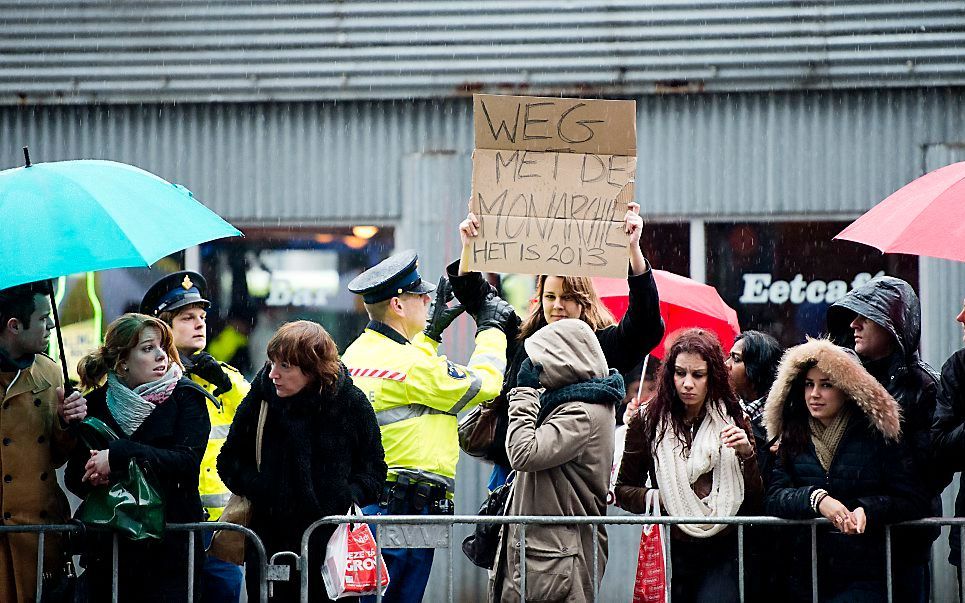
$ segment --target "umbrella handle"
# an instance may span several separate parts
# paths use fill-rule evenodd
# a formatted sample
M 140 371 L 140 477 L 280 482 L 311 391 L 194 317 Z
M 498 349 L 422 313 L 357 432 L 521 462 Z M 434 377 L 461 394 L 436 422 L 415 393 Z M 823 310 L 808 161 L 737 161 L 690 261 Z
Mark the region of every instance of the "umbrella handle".
M 70 383 L 64 345 L 62 335 L 57 305 L 54 294 L 52 285 L 48 290 L 50 299 L 57 337 L 60 358 L 64 379 L 65 397 L 69 396 Z
M 642 368 L 641 373 L 640 379 L 638 385 L 637 399 L 639 400 L 642 395 L 642 389 L 645 378 L 646 371 L 649 363 L 650 354 L 648 353 L 645 357 Z

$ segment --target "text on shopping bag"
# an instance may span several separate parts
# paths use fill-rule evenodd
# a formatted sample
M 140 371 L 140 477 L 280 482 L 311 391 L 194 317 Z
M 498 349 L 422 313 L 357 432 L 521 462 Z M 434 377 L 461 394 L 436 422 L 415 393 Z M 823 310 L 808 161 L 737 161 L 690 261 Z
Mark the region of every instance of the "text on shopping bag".
M 632 201 L 636 169 L 635 102 L 513 96 L 474 95 L 475 144 L 470 209 L 480 221 L 480 232 L 462 252 L 465 269 L 480 271 L 626 277 L 628 261 L 628 237 L 624 229 L 624 217 L 628 203 Z

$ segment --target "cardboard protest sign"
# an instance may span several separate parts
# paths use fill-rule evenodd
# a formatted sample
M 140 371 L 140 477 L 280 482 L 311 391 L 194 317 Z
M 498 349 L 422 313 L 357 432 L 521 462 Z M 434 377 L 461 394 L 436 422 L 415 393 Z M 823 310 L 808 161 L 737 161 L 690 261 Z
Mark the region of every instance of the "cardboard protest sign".
M 628 263 L 628 237 L 623 228 L 627 204 L 632 201 L 636 164 L 635 102 L 513 96 L 474 95 L 475 141 L 470 209 L 480 221 L 480 232 L 463 251 L 462 262 L 466 270 L 561 275 L 626 277 Z

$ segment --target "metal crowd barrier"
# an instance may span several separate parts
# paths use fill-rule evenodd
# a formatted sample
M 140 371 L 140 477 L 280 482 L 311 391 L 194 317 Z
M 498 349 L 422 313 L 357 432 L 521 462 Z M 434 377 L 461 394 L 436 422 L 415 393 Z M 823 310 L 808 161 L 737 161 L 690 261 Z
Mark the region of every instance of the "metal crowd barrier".
M 366 523 L 375 524 L 377 583 L 380 583 L 382 549 L 386 544 L 392 548 L 448 548 L 447 581 L 447 601 L 454 602 L 452 529 L 455 524 L 515 524 L 520 526 L 520 555 L 523 562 L 520 568 L 520 602 L 526 602 L 526 545 L 525 534 L 527 525 L 642 525 L 719 524 L 736 526 L 738 545 L 738 579 L 740 602 L 745 601 L 745 563 L 744 534 L 746 526 L 810 526 L 811 538 L 811 570 L 812 602 L 818 603 L 817 538 L 817 526 L 831 524 L 827 519 L 789 520 L 768 516 L 723 517 L 711 520 L 703 517 L 660 517 L 626 516 L 581 517 L 536 516 L 418 516 L 369 516 L 365 518 Z M 950 526 L 958 528 L 961 538 L 961 559 L 965 561 L 965 518 L 930 518 L 885 526 L 886 545 L 885 557 L 888 603 L 894 602 L 892 569 L 891 530 L 897 526 L 919 527 Z M 301 602 L 308 602 L 308 576 L 309 558 L 308 541 L 311 533 L 321 525 L 331 524 L 358 523 L 358 516 L 329 516 L 310 525 L 303 536 L 299 568 L 301 576 Z M 415 526 L 438 526 L 444 530 L 435 535 L 423 535 L 422 546 L 404 546 L 405 528 Z M 599 600 L 599 570 L 598 547 L 593 548 L 593 601 Z M 958 568 L 961 600 L 965 603 L 965 563 Z M 667 537 L 666 546 L 669 579 L 672 539 Z M 375 600 L 382 602 L 382 592 L 380 587 Z M 383 534 L 394 527 L 400 528 L 388 534 Z M 672 600 L 668 591 L 668 603 Z
M 263 544 L 256 534 L 247 527 L 229 523 L 213 522 L 197 522 L 199 523 L 167 524 L 165 530 L 173 532 L 188 531 L 187 555 L 188 577 L 188 601 L 194 601 L 194 573 L 192 569 L 195 564 L 195 540 L 197 533 L 218 530 L 225 530 L 241 532 L 246 536 L 246 543 L 254 545 L 262 571 L 259 572 L 259 595 L 260 603 L 267 603 L 269 590 L 268 581 L 272 574 L 268 571 L 270 567 Z M 37 570 L 35 597 L 37 601 L 43 600 L 43 571 L 45 552 L 45 536 L 51 533 L 74 534 L 105 530 L 86 526 L 75 522 L 70 524 L 18 525 L 0 525 L 0 536 L 11 533 L 38 533 Z M 119 561 L 118 536 L 115 532 L 112 541 L 112 603 L 117 603 L 118 599 Z
M 736 526 L 738 546 L 738 581 L 740 600 L 745 601 L 745 562 L 744 535 L 746 526 L 810 526 L 811 540 L 811 572 L 812 602 L 818 602 L 817 539 L 817 526 L 830 524 L 827 519 L 788 520 L 767 516 L 722 518 L 619 516 L 589 517 L 523 516 L 398 516 L 366 516 L 365 522 L 375 526 L 377 583 L 381 581 L 382 548 L 447 548 L 447 601 L 454 602 L 454 578 L 453 527 L 457 524 L 515 524 L 520 526 L 520 557 L 526 559 L 526 527 L 530 525 L 640 525 L 719 524 Z M 165 529 L 176 532 L 188 531 L 187 568 L 193 568 L 195 561 L 195 539 L 199 533 L 217 530 L 229 530 L 243 533 L 247 541 L 255 546 L 259 563 L 258 582 L 260 603 L 267 603 L 272 582 L 291 580 L 290 567 L 273 563 L 279 557 L 293 556 L 299 574 L 301 602 L 309 602 L 310 537 L 320 526 L 359 522 L 359 516 L 326 516 L 312 524 L 303 533 L 300 552 L 286 551 L 275 553 L 269 560 L 262 542 L 249 528 L 230 523 L 212 522 L 168 524 Z M 888 602 L 893 602 L 892 547 L 892 529 L 896 526 L 921 528 L 947 526 L 959 530 L 961 559 L 965 560 L 965 518 L 928 518 L 885 526 L 885 557 Z M 46 533 L 77 533 L 92 529 L 73 523 L 64 525 L 0 525 L 0 535 L 11 533 L 38 533 L 38 569 L 43 567 Z M 112 603 L 118 603 L 118 537 L 115 533 L 112 550 Z M 594 547 L 593 562 L 593 587 L 594 601 L 599 599 L 599 570 L 598 547 Z M 520 566 L 520 602 L 525 603 L 526 583 L 526 562 Z M 965 576 L 963 563 L 958 569 L 961 601 L 965 601 Z M 188 601 L 194 601 L 194 572 L 188 570 Z M 43 592 L 43 571 L 38 571 L 36 586 L 36 600 L 41 600 Z M 666 538 L 666 552 L 669 566 L 671 539 Z M 375 600 L 381 602 L 383 589 L 379 589 Z

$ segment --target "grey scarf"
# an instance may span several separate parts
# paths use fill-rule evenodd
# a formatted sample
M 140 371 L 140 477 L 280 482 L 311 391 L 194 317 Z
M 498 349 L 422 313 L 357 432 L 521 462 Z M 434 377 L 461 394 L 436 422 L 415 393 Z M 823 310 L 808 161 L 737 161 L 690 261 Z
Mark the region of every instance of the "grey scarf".
M 182 376 L 182 370 L 178 364 L 172 363 L 165 375 L 158 380 L 143 384 L 132 389 L 123 384 L 112 370 L 108 373 L 106 401 L 109 412 L 127 436 L 134 433 L 160 403 L 167 399 Z

